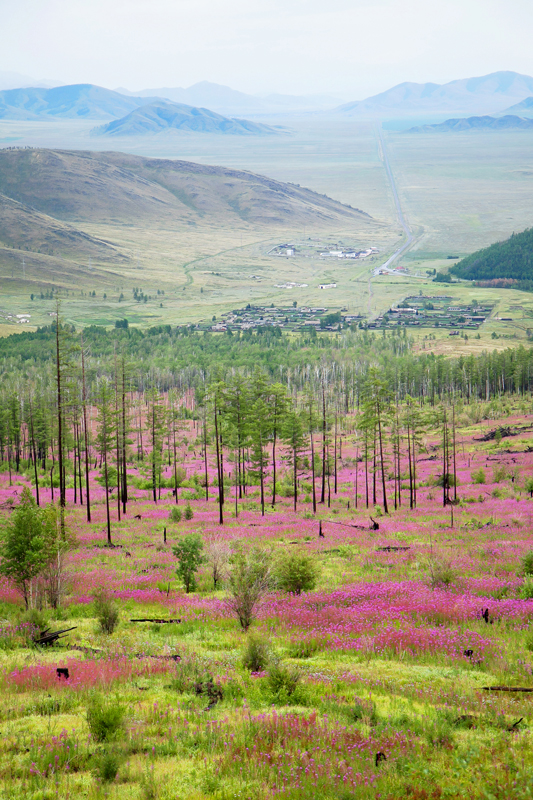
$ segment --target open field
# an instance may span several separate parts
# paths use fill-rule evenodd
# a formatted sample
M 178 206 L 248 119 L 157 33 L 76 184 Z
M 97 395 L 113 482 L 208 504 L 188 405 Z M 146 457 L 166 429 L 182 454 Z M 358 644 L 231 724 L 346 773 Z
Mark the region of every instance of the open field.
M 225 508 L 225 525 L 219 526 L 213 485 L 207 503 L 200 482 L 204 462 L 192 423 L 179 446 L 188 481 L 179 491 L 179 509 L 190 503 L 192 519 L 175 523 L 168 518 L 175 501 L 167 488 L 155 505 L 143 485 L 143 463 L 130 462 L 131 499 L 122 522 L 113 521 L 113 549 L 105 548 L 105 511 L 103 491 L 91 476 L 94 521 L 88 525 L 69 488 L 67 522 L 77 536 L 77 545 L 69 557 L 70 587 L 65 607 L 43 613 L 52 630 L 77 626 L 61 643 L 42 649 L 27 644 L 19 594 L 3 579 L 0 588 L 3 627 L 0 636 L 2 742 L 0 746 L 0 773 L 7 798 L 35 800 L 87 797 L 207 800 L 320 797 L 329 800 L 379 797 L 394 800 L 529 798 L 533 789 L 532 718 L 529 693 L 486 691 L 491 685 L 532 689 L 532 578 L 524 577 L 520 561 L 533 547 L 529 483 L 533 477 L 533 420 L 530 396 L 457 407 L 457 505 L 442 508 L 442 489 L 436 485 L 442 455 L 439 431 L 428 428 L 417 457 L 418 509 L 410 510 L 406 488 L 400 508 L 383 517 L 377 508 L 364 508 L 364 474 L 347 418 L 339 464 L 339 490 L 313 516 L 307 471 L 300 475 L 302 495 L 297 514 L 287 496 L 261 518 L 257 486 L 251 484 L 235 515 L 231 486 Z M 214 590 L 209 565 L 201 567 L 196 591 L 186 595 L 176 575 L 171 547 L 188 531 L 198 531 L 205 541 L 246 542 L 268 548 L 276 559 L 305 550 L 321 568 L 316 590 L 298 595 L 275 591 L 266 596 L 249 635 L 243 633 L 226 603 L 227 585 Z M 101 586 L 110 590 L 120 610 L 120 626 L 111 636 L 97 631 L 92 593 Z M 107 738 L 88 722 L 88 711 L 104 698 L 123 711 L 123 723 Z M 28 477 L 3 473 L 0 498 L 3 508 L 17 502 Z M 255 636 L 267 647 L 266 659 L 254 670 L 242 664 L 247 642 Z M 515 435 L 481 442 L 482 437 L 501 425 Z M 132 623 L 135 618 L 180 619 L 175 624 Z M 379 530 L 369 530 L 369 513 L 379 522 Z M 56 676 L 57 667 L 69 669 L 69 679 Z M 280 483 L 286 485 L 284 462 L 280 458 Z M 50 500 L 50 490 L 41 486 L 41 501 Z M 354 510 L 356 471 L 360 497 Z M 216 473 L 209 457 L 210 484 Z

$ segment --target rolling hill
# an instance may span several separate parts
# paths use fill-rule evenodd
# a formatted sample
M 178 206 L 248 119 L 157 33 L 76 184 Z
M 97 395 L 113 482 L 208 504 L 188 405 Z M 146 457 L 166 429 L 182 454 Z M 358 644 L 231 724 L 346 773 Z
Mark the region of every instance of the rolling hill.
M 139 136 L 159 133 L 163 131 L 174 130 L 237 135 L 261 135 L 276 134 L 280 132 L 269 126 L 241 119 L 231 119 L 204 108 L 198 108 L 186 105 L 159 100 L 136 109 L 120 119 L 112 121 L 91 131 L 91 135 L 106 136 Z
M 76 84 L 51 88 L 24 88 L 8 90 L 0 92 L 0 119 L 34 120 L 43 118 L 90 119 L 100 120 L 120 117 L 149 102 L 146 98 L 127 97 L 104 88 L 90 84 Z
M 533 93 L 533 78 L 510 71 L 502 71 L 479 77 L 452 81 L 445 84 L 425 83 L 421 84 L 409 82 L 402 83 L 384 92 L 360 101 L 345 104 L 337 108 L 336 112 L 345 116 L 358 116 L 381 117 L 393 114 L 397 115 L 421 113 L 445 113 L 490 114 L 507 109 L 510 104 L 520 102 Z
M 520 233 L 512 235 L 509 239 L 494 244 L 487 248 L 477 251 L 451 266 L 450 273 L 458 277 L 471 280 L 494 281 L 511 281 L 516 288 L 533 288 L 533 227 Z
M 246 223 L 255 227 L 298 224 L 338 225 L 371 220 L 369 215 L 307 189 L 248 172 L 187 162 L 150 158 L 114 152 L 65 151 L 40 149 L 0 150 L 0 195 L 43 214 L 65 222 L 133 223 L 140 228 L 160 224 L 178 226 L 203 222 L 210 225 L 226 225 Z
M 484 116 L 453 119 L 449 119 L 442 123 L 414 127 L 409 129 L 406 133 L 437 132 L 458 132 L 474 130 L 494 130 L 498 131 L 515 129 L 526 130 L 533 130 L 533 119 L 528 119 L 513 115 L 506 115 L 500 117 Z

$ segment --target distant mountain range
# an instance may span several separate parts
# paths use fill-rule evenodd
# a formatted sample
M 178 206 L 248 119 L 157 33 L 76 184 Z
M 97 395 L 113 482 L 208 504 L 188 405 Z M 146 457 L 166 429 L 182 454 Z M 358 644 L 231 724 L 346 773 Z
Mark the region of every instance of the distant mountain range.
M 277 114 L 330 113 L 340 118 L 392 119 L 401 117 L 442 119 L 445 115 L 449 117 L 511 115 L 522 117 L 533 117 L 533 78 L 508 71 L 441 84 L 429 83 L 402 83 L 384 92 L 360 101 L 339 105 L 339 98 L 333 95 L 321 94 L 305 96 L 274 94 L 258 97 L 234 90 L 226 86 L 204 81 L 187 88 L 166 88 L 148 89 L 133 93 L 124 88 L 114 91 L 90 84 L 78 84 L 48 88 L 41 86 L 8 89 L 0 92 L 0 119 L 38 120 L 54 118 L 108 120 L 121 118 L 141 107 L 160 101 L 208 110 L 225 117 L 253 117 Z
M 457 132 L 473 130 L 508 130 L 512 129 L 533 130 L 533 119 L 524 118 L 514 115 L 505 115 L 500 117 L 484 116 L 477 116 L 465 118 L 449 119 L 442 123 L 413 127 L 406 132 L 410 133 L 433 132 Z
M 431 83 L 402 83 L 384 92 L 361 101 L 349 103 L 335 109 L 339 115 L 349 116 L 382 118 L 393 116 L 438 113 L 492 114 L 508 109 L 509 105 L 522 102 L 525 98 L 533 95 L 533 78 L 513 72 L 507 71 L 493 73 L 482 77 L 451 81 L 442 85 Z
M 202 81 L 188 88 L 174 88 L 164 87 L 131 92 L 121 87 L 115 91 L 130 96 L 143 97 L 154 96 L 167 99 L 174 102 L 199 107 L 208 108 L 220 114 L 233 116 L 242 114 L 251 115 L 274 113 L 313 111 L 336 108 L 342 98 L 334 95 L 317 95 L 299 96 L 279 94 L 271 94 L 259 97 L 237 91 L 226 86 L 206 81 Z
M 146 98 L 127 97 L 116 92 L 90 84 L 75 84 L 48 89 L 44 88 L 28 88 L 14 89 L 0 92 L 0 118 L 7 119 L 32 120 L 47 118 L 90 119 L 100 120 L 105 119 L 113 119 L 124 115 L 150 101 Z
M 120 119 L 112 121 L 91 131 L 92 135 L 123 136 L 135 136 L 160 133 L 166 130 L 172 130 L 241 135 L 264 135 L 280 133 L 270 126 L 241 119 L 231 119 L 204 108 L 199 108 L 162 100 L 158 100 L 136 109 Z
M 42 80 L 36 79 L 20 73 L 9 71 L 0 71 L 0 91 L 26 87 L 49 88 L 62 85 L 62 81 Z

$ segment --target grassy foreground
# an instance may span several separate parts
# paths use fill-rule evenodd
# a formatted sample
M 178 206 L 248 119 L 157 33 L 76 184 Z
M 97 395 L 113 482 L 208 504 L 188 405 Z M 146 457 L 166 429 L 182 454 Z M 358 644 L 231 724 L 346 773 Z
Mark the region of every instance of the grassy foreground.
M 104 548 L 104 499 L 98 484 L 93 484 L 94 518 L 90 526 L 69 493 L 68 519 L 78 544 L 69 557 L 70 587 L 64 608 L 40 612 L 52 630 L 77 626 L 62 642 L 46 649 L 30 645 L 19 596 L 9 583 L 1 579 L 0 797 L 4 798 L 192 798 L 196 800 L 298 798 L 528 798 L 533 795 L 532 714 L 530 693 L 485 691 L 484 686 L 532 687 L 533 585 L 520 564 L 533 545 L 529 481 L 533 476 L 533 428 L 531 398 L 464 408 L 458 422 L 458 505 L 444 508 L 436 478 L 440 467 L 437 435 L 428 434 L 418 462 L 418 509 L 409 510 L 406 490 L 399 509 L 381 517 L 379 508 L 366 509 L 362 497 L 354 511 L 355 444 L 345 436 L 338 493 L 313 516 L 308 494 L 295 514 L 289 497 L 261 518 L 256 486 L 238 506 L 238 519 L 228 497 L 225 524 L 218 527 L 214 486 L 206 503 L 193 488 L 181 490 L 180 509 L 189 501 L 194 517 L 174 524 L 168 517 L 174 501 L 170 492 L 155 505 L 143 489 L 134 489 L 127 516 L 113 525 L 114 549 Z M 184 533 L 198 530 L 205 541 L 243 541 L 269 547 L 276 557 L 296 549 L 311 553 L 321 569 L 316 590 L 298 596 L 275 591 L 267 596 L 248 635 L 227 608 L 225 586 L 215 591 L 208 566 L 201 568 L 196 592 L 185 594 L 177 578 L 172 547 Z M 110 636 L 98 630 L 93 592 L 103 587 L 111 592 L 121 614 L 118 628 Z M 18 497 L 27 479 L 16 475 L 12 487 L 4 473 L 0 490 L 2 508 Z M 481 442 L 482 435 L 501 425 L 511 426 L 515 436 Z M 201 470 L 200 454 L 191 447 L 186 456 L 189 476 Z M 174 624 L 129 621 L 137 618 L 180 619 Z M 369 513 L 379 522 L 379 530 L 369 530 Z M 69 679 L 57 676 L 56 668 L 68 668 Z

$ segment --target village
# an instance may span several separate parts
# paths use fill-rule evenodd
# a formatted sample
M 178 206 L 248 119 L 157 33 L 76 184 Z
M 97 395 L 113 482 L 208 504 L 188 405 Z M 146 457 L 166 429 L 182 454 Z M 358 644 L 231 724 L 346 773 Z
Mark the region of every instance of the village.
M 273 247 L 268 251 L 267 255 L 290 258 L 298 256 L 311 257 L 323 259 L 365 259 L 379 253 L 378 249 L 374 247 L 359 248 L 358 246 L 348 245 L 341 242 L 322 242 L 319 240 L 313 240 L 309 239 L 299 243 L 285 243 L 279 244 Z
M 432 296 L 420 295 L 407 297 L 404 301 L 390 308 L 387 312 L 368 324 L 368 328 L 381 328 L 401 326 L 412 326 L 436 328 L 453 328 L 449 335 L 459 335 L 459 329 L 472 329 L 477 330 L 490 315 L 494 306 L 473 304 L 467 305 L 458 304 L 451 296 L 443 295 Z
M 275 328 L 292 331 L 312 328 L 323 331 L 334 331 L 351 326 L 367 329 L 388 329 L 403 326 L 407 327 L 450 328 L 449 336 L 458 335 L 461 330 L 477 330 L 491 314 L 494 306 L 473 304 L 467 305 L 458 304 L 451 296 L 443 295 L 432 296 L 419 295 L 408 297 L 373 320 L 368 320 L 362 314 L 349 314 L 346 307 L 339 308 L 298 306 L 295 300 L 291 306 L 257 306 L 249 304 L 244 308 L 238 309 L 222 314 L 220 319 L 215 318 L 209 323 L 205 322 L 198 325 L 198 329 L 210 330 L 214 332 L 243 331 L 266 328 Z

